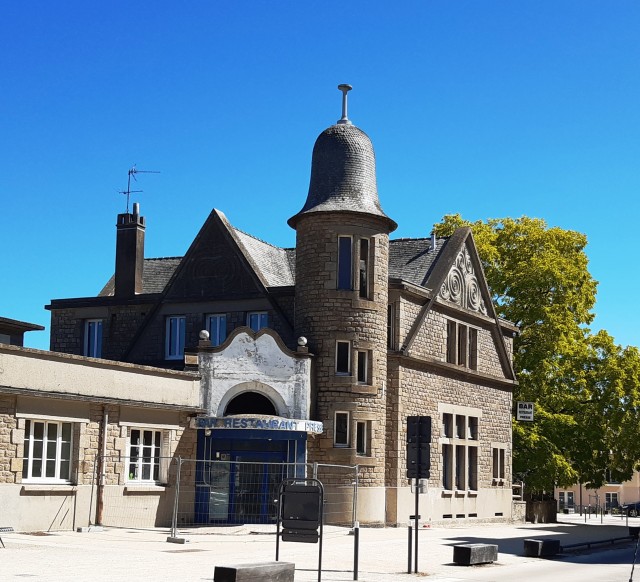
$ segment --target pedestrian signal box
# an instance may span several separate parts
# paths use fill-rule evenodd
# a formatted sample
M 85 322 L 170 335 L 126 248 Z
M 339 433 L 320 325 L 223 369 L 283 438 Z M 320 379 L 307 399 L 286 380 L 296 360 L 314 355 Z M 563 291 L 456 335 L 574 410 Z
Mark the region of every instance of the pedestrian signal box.
M 430 454 L 431 432 L 431 416 L 409 416 L 407 419 L 407 478 L 412 479 L 425 479 L 430 477 Z

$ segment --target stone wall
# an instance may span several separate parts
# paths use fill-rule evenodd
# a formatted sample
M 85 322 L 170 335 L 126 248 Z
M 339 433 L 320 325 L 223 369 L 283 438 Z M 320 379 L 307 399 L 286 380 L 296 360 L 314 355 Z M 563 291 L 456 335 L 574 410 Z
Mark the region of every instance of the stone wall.
M 387 334 L 386 323 L 388 295 L 388 235 L 384 234 L 386 223 L 372 216 L 318 213 L 301 217 L 297 225 L 296 268 L 296 335 L 307 337 L 310 352 L 315 355 L 314 364 L 315 417 L 326 425 L 325 433 L 309 443 L 309 458 L 313 461 L 363 465 L 362 484 L 366 486 L 384 485 L 385 422 L 385 388 L 387 376 L 386 348 Z M 354 290 L 337 290 L 338 239 L 340 235 L 353 237 L 353 268 Z M 361 237 L 370 240 L 369 285 L 368 299 L 359 297 L 356 259 Z M 337 410 L 351 413 L 351 436 L 349 446 L 345 448 L 334 447 L 334 415 Z M 357 420 L 367 421 L 371 429 L 369 455 L 356 456 L 355 441 L 355 424 Z M 336 344 L 338 340 L 351 342 L 351 373 L 347 375 L 336 375 Z M 368 351 L 371 362 L 369 379 L 366 384 L 358 384 L 355 369 L 355 358 L 358 350 Z

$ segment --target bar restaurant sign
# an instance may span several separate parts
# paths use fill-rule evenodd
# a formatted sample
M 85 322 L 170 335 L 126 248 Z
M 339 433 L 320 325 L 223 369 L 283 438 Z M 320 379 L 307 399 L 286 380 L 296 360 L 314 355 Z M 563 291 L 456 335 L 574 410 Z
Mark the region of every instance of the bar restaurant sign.
M 534 422 L 534 402 L 525 402 L 517 401 L 517 421 Z

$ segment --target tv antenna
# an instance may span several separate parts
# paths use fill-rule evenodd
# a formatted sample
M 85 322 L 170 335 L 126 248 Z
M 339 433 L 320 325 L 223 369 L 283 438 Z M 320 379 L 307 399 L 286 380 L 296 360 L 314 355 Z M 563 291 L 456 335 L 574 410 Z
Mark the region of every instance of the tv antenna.
M 161 173 L 158 171 L 140 170 L 136 168 L 136 166 L 134 163 L 133 167 L 128 170 L 128 180 L 127 187 L 126 191 L 120 191 L 120 193 L 126 195 L 127 202 L 126 203 L 126 213 L 129 214 L 129 208 L 130 194 L 135 193 L 140 193 L 144 190 L 130 190 L 132 176 L 135 182 L 137 182 L 136 174 L 141 173 Z

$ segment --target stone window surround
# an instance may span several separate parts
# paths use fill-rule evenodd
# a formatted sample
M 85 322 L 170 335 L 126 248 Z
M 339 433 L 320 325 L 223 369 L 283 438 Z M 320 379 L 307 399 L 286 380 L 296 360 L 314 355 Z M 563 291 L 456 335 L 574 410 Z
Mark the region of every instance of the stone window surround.
M 368 411 L 361 410 L 357 402 L 344 402 L 335 404 L 331 417 L 335 423 L 335 412 L 349 413 L 349 422 L 348 426 L 349 446 L 334 446 L 334 454 L 337 454 L 340 461 L 349 464 L 358 464 L 362 466 L 373 466 L 377 463 L 377 459 L 372 455 L 375 422 L 379 419 L 376 414 Z M 356 450 L 357 440 L 357 423 L 362 421 L 367 422 L 367 454 L 364 456 L 358 454 Z M 335 424 L 327 428 L 335 430 Z
M 451 415 L 451 423 L 452 437 L 444 436 L 443 429 L 440 429 L 440 435 L 437 441 L 440 455 L 449 455 L 450 469 L 450 484 L 452 488 L 444 488 L 444 472 L 442 476 L 443 487 L 442 496 L 450 496 L 454 494 L 458 496 L 476 496 L 478 492 L 478 472 L 480 427 L 482 416 L 482 410 L 478 408 L 442 403 L 438 403 L 438 426 L 443 427 L 444 415 Z M 465 487 L 460 489 L 456 488 L 456 458 L 460 447 L 464 447 L 464 457 L 463 461 L 464 472 L 463 476 Z M 476 489 L 470 489 L 468 485 L 469 478 L 468 453 L 470 447 L 476 448 L 476 460 L 475 475 Z M 465 431 L 464 438 L 459 438 L 456 434 L 456 417 L 465 417 Z M 475 435 L 470 434 L 469 418 L 475 418 Z M 443 472 L 445 460 L 443 456 Z
M 27 446 L 31 449 L 30 444 L 32 440 L 31 435 L 27 434 L 26 424 L 29 422 L 33 429 L 33 423 L 42 423 L 45 425 L 43 429 L 43 448 L 42 455 L 48 455 L 48 448 L 45 444 L 45 440 L 48 436 L 47 426 L 51 424 L 58 426 L 56 433 L 56 449 L 55 456 L 56 466 L 62 460 L 61 439 L 63 425 L 69 425 L 70 429 L 69 442 L 68 477 L 50 477 L 46 476 L 36 477 L 26 477 L 22 476 L 21 482 L 26 484 L 61 485 L 69 485 L 73 484 L 73 472 L 75 464 L 74 460 L 76 443 L 74 438 L 75 424 L 75 419 L 46 417 L 36 418 L 30 415 L 24 415 L 19 423 L 19 427 L 24 435 L 23 445 L 22 450 L 23 468 L 25 463 L 29 464 L 29 451 L 25 450 Z M 43 462 L 41 469 L 44 474 L 46 471 L 46 464 L 47 463 Z
M 508 453 L 509 446 L 505 443 L 495 442 L 491 442 L 492 464 L 492 486 L 503 486 L 507 481 L 506 469 Z M 498 464 L 496 467 L 496 461 L 497 460 Z
M 356 228 L 348 230 L 347 227 L 337 229 L 336 238 L 336 273 L 334 286 L 336 290 L 342 292 L 356 292 L 358 299 L 366 304 L 371 301 L 374 291 L 376 247 L 378 237 L 369 235 L 361 229 Z M 349 259 L 351 270 L 350 285 L 346 286 L 340 281 L 341 249 L 341 239 L 350 239 L 349 252 Z M 360 289 L 361 269 L 361 261 L 362 241 L 366 241 L 367 252 L 368 252 L 365 264 L 366 275 L 365 276 L 367 288 L 362 294 Z
M 478 370 L 480 356 L 478 346 L 478 337 L 481 331 L 481 328 L 448 316 L 446 316 L 447 327 L 446 332 L 446 346 L 445 361 L 459 366 L 473 370 Z M 464 332 L 464 346 L 465 352 L 463 355 L 464 362 L 460 361 L 461 357 L 460 350 L 460 334 Z M 452 338 L 451 331 L 455 325 L 455 334 Z

